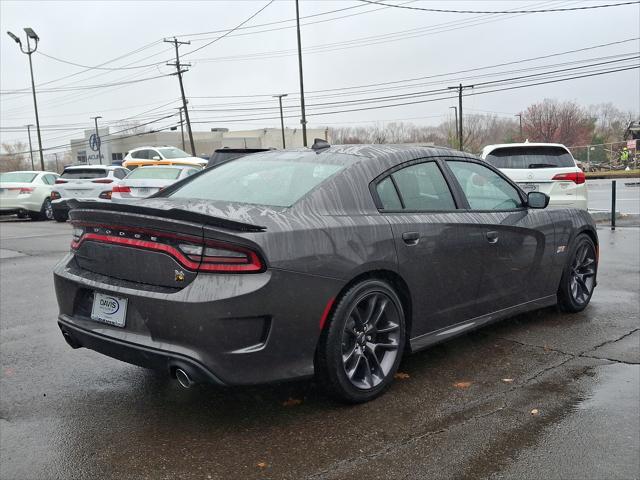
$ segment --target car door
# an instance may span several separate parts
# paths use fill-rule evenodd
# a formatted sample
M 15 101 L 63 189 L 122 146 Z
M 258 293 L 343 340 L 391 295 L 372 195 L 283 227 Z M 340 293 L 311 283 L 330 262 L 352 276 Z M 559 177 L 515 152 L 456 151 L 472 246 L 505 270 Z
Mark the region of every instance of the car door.
M 439 162 L 433 159 L 424 159 L 394 168 L 377 181 L 373 190 L 381 212 L 391 225 L 397 252 L 399 272 L 409 285 L 412 298 L 412 338 L 449 327 L 472 317 L 482 274 L 482 255 L 480 251 L 486 242 L 482 228 L 470 221 L 463 210 L 458 209 L 457 193 L 452 193 Z
M 553 261 L 555 240 L 553 223 L 545 210 L 531 209 L 526 206 L 526 198 L 517 187 L 500 172 L 479 161 L 456 159 L 449 159 L 447 164 L 458 183 L 468 205 L 468 212 L 485 231 L 485 260 L 478 298 L 478 313 L 486 314 L 538 299 L 549 294 L 547 276 Z

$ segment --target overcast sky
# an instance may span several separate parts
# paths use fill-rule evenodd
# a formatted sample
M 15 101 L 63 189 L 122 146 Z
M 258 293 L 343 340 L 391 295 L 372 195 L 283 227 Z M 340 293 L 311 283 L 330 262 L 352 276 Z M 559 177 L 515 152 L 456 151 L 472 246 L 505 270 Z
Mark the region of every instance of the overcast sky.
M 266 5 L 269 1 L 151 1 L 109 2 L 1 1 L 0 6 L 1 31 L 10 30 L 24 38 L 23 27 L 32 27 L 42 39 L 33 58 L 44 149 L 65 144 L 92 126 L 91 116 L 102 115 L 101 123 L 113 125 L 127 116 L 161 129 L 176 123 L 177 117 L 158 120 L 177 111 L 179 95 L 178 79 L 173 75 L 136 83 L 72 91 L 45 91 L 115 83 L 166 75 L 176 70 L 163 62 L 173 60 L 173 47 L 161 39 L 174 36 L 193 43 L 179 47 L 182 56 L 193 65 L 183 77 L 196 131 L 220 126 L 234 129 L 279 127 L 277 101 L 268 95 L 287 92 L 286 126 L 299 127 L 298 93 L 299 89 L 295 21 L 295 2 L 284 0 L 273 2 L 240 29 L 192 54 L 188 53 L 222 35 L 214 32 L 232 29 Z M 302 26 L 304 74 L 309 126 L 355 125 L 400 120 L 421 124 L 437 124 L 452 114 L 453 99 L 331 114 L 321 113 L 427 100 L 449 96 L 445 94 L 361 103 L 356 100 L 435 90 L 459 83 L 471 84 L 617 60 L 613 55 L 640 53 L 640 5 L 567 12 L 503 15 L 438 13 L 376 6 L 357 1 L 301 1 Z M 544 98 L 575 101 L 585 105 L 609 102 L 624 110 L 640 111 L 640 73 L 637 69 L 600 76 L 465 97 L 465 113 L 493 112 L 509 117 Z M 20 53 L 17 45 L 3 33 L 0 39 L 1 141 L 25 140 L 27 135 L 10 129 L 35 122 L 31 91 L 17 95 L 11 91 L 30 88 L 27 56 Z M 572 1 L 392 1 L 385 2 L 425 8 L 496 10 L 559 8 L 616 3 L 620 0 Z M 628 42 L 580 52 L 464 73 L 456 72 L 637 38 Z M 599 69 L 638 65 L 638 58 L 554 74 L 574 75 Z M 45 57 L 40 52 L 77 65 L 110 67 L 117 70 L 89 70 Z M 351 89 L 344 88 L 436 76 L 411 82 Z M 490 89 L 486 87 L 473 89 L 477 94 Z M 530 76 L 529 83 L 545 80 Z M 515 85 L 511 82 L 491 89 Z

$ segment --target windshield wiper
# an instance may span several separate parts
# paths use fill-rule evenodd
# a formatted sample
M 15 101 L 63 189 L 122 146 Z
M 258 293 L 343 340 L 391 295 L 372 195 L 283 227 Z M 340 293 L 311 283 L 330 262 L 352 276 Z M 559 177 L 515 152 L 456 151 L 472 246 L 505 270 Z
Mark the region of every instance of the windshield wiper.
M 528 168 L 532 169 L 539 168 L 544 168 L 555 167 L 557 166 L 553 164 L 541 163 L 534 163 L 528 165 Z

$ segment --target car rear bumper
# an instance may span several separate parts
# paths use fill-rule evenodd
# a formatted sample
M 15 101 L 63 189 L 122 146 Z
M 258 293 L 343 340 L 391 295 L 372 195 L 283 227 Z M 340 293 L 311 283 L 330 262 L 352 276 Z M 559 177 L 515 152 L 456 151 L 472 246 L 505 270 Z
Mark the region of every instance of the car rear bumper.
M 52 208 L 54 212 L 63 212 L 67 213 L 69 210 L 69 208 L 65 199 L 57 199 L 59 200 L 54 200 L 51 202 Z
M 179 368 L 187 372 L 193 381 L 199 383 L 209 383 L 224 385 L 209 369 L 194 359 L 179 354 L 115 339 L 74 325 L 67 317 L 60 316 L 58 324 L 64 338 L 72 348 L 87 348 L 119 360 L 135 365 L 160 371 L 166 371 L 170 376 L 175 376 L 175 370 Z
M 67 339 L 75 346 L 82 346 L 133 364 L 168 371 L 180 366 L 197 380 L 229 385 L 243 385 L 265 383 L 313 375 L 315 349 L 320 332 L 319 322 L 328 301 L 336 295 L 342 286 L 342 281 L 272 269 L 258 274 L 198 274 L 190 284 L 181 289 L 145 286 L 86 271 L 78 268 L 72 253 L 54 268 L 54 283 L 60 311 L 58 321 Z M 126 323 L 124 329 L 91 320 L 91 308 L 95 291 L 127 299 Z
M 6 214 L 15 213 L 28 211 L 31 212 L 39 212 L 42 207 L 42 202 L 39 202 L 34 199 L 17 199 L 3 199 L 0 203 L 0 214 Z

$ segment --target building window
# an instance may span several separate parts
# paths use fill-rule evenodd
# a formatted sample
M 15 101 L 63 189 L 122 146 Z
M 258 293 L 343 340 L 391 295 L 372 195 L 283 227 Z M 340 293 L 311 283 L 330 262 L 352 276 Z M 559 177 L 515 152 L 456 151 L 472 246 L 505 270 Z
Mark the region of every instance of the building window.
M 77 162 L 80 163 L 87 163 L 87 158 L 86 151 L 78 151 L 77 156 Z
M 119 161 L 123 160 L 123 154 L 121 153 L 112 153 L 112 161 Z

